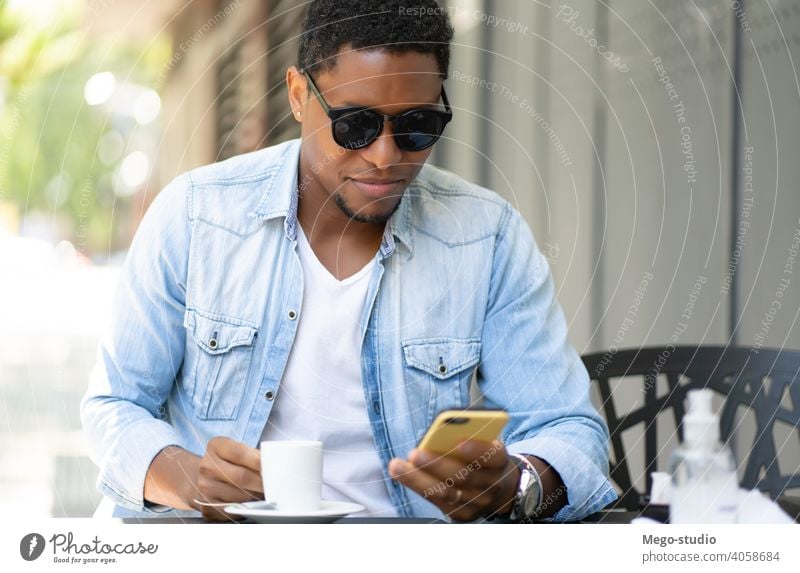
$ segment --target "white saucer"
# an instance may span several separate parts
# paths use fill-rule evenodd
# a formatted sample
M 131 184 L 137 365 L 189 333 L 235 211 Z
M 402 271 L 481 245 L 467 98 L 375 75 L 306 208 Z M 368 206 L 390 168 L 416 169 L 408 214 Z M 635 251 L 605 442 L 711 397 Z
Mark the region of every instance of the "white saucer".
M 266 501 L 251 501 L 225 507 L 225 511 L 230 514 L 244 516 L 259 523 L 331 523 L 349 514 L 364 510 L 364 506 L 356 503 L 327 500 L 321 500 L 319 510 L 305 511 L 283 511 L 276 509 L 270 509 Z

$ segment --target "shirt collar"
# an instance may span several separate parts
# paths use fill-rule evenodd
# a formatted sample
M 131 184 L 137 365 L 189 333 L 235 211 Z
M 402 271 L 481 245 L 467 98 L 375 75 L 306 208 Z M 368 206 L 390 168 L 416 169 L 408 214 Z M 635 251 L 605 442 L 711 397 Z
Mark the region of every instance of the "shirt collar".
M 287 238 L 292 241 L 296 240 L 298 191 L 297 186 L 301 139 L 294 139 L 287 142 L 284 149 L 271 168 L 273 173 L 265 179 L 265 190 L 257 207 L 247 215 L 251 217 L 264 220 L 269 220 L 280 217 L 285 217 L 284 228 Z M 415 188 L 414 181 L 407 188 L 399 207 L 387 223 L 380 249 L 381 256 L 385 259 L 395 251 L 395 237 L 413 254 L 413 241 L 410 229 L 410 222 L 415 195 L 419 192 Z

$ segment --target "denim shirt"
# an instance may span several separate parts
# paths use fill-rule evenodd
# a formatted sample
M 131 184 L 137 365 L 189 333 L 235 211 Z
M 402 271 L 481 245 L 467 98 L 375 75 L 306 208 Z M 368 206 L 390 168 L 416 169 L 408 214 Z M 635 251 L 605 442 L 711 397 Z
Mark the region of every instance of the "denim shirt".
M 293 140 L 184 173 L 165 187 L 145 214 L 127 255 L 115 295 L 110 326 L 102 338 L 80 413 L 91 457 L 99 469 L 97 489 L 114 504 L 113 517 L 200 516 L 199 512 L 156 505 L 143 500 L 145 475 L 153 458 L 167 445 L 177 445 L 202 456 L 211 437 L 223 435 L 256 448 L 276 397 L 302 310 L 303 276 L 297 254 L 297 181 L 300 140 Z M 360 321 L 362 340 L 361 372 L 372 435 L 383 466 L 390 498 L 401 517 L 444 517 L 437 507 L 389 477 L 386 467 L 392 457 L 407 458 L 439 410 L 469 406 L 473 374 L 486 407 L 506 409 L 511 418 L 500 437 L 510 452 L 538 455 L 557 470 L 567 488 L 568 502 L 552 519 L 556 521 L 576 519 L 601 509 L 617 497 L 608 481 L 608 429 L 590 402 L 588 374 L 568 340 L 565 318 L 554 298 L 554 286 L 549 268 L 521 214 L 497 194 L 427 164 L 408 187 L 398 208 L 386 225 Z

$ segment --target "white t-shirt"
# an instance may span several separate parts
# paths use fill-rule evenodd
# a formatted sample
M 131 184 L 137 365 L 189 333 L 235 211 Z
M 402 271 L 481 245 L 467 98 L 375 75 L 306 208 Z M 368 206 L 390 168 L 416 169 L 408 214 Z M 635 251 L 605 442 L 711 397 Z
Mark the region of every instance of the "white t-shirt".
M 273 408 L 260 440 L 320 440 L 323 445 L 323 471 L 322 500 L 354 501 L 366 507 L 366 511 L 353 515 L 389 517 L 397 515 L 389 496 L 382 471 L 382 464 L 371 433 L 361 375 L 361 342 L 359 320 L 365 303 L 372 270 L 377 261 L 375 257 L 356 274 L 341 281 L 337 280 L 316 257 L 299 223 L 297 229 L 298 253 L 304 276 L 303 300 L 295 339 Z

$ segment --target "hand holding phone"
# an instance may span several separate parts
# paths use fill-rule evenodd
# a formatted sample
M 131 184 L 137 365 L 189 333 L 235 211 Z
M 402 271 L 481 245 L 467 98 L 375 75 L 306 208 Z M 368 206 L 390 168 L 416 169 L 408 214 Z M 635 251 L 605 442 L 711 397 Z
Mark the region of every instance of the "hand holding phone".
M 515 467 L 500 439 L 501 433 L 510 416 L 502 410 L 445 410 L 438 415 L 416 448 L 410 452 L 408 460 L 393 458 L 388 469 L 391 477 L 435 505 L 445 514 L 457 521 L 469 521 L 504 510 L 514 498 L 518 477 Z

